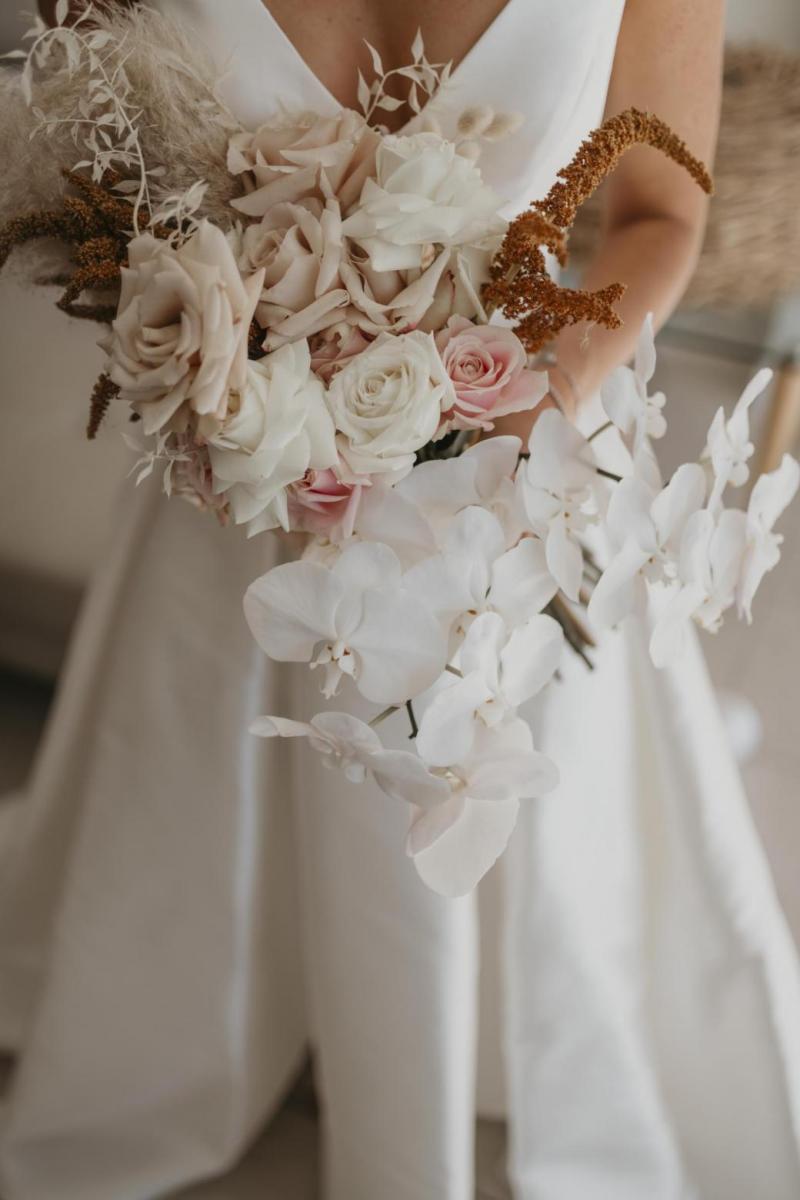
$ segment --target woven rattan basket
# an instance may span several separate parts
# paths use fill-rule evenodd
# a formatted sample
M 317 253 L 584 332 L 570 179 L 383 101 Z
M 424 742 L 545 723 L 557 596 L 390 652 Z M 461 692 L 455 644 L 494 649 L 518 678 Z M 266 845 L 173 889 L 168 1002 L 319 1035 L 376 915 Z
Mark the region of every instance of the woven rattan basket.
M 755 308 L 769 305 L 782 295 L 800 289 L 800 59 L 767 48 L 731 48 L 726 56 L 721 127 L 714 172 L 716 192 L 711 202 L 708 227 L 702 255 L 683 304 L 695 308 Z M 581 212 L 570 242 L 571 259 L 579 263 L 588 259 L 597 240 L 600 220 L 600 204 L 596 202 Z

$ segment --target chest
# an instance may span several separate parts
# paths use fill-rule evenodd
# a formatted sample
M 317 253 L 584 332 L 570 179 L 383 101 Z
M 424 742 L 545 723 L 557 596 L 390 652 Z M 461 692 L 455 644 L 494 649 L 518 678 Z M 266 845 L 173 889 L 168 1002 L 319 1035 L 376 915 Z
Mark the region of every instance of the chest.
M 427 58 L 433 62 L 453 62 L 455 67 L 467 56 L 506 6 L 506 0 L 393 0 L 308 0 L 301 5 L 295 0 L 260 0 L 313 73 L 334 97 L 347 107 L 357 107 L 357 73 L 360 68 L 369 79 L 372 73 L 371 61 L 364 42 L 368 42 L 378 51 L 386 72 L 407 66 L 411 59 L 411 46 L 418 29 L 423 29 Z M 399 126 L 409 114 L 401 111 L 386 117 L 386 124 Z M 388 93 L 400 96 L 404 94 L 401 80 L 395 78 L 387 86 Z

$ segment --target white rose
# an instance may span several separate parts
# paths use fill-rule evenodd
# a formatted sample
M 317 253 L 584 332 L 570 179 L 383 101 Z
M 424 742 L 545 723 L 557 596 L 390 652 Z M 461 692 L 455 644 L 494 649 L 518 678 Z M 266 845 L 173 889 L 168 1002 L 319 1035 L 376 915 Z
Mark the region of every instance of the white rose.
M 333 423 L 325 405 L 323 384 L 311 373 L 308 343 L 303 341 L 286 345 L 258 362 L 249 362 L 245 386 L 240 394 L 232 397 L 228 415 L 216 430 L 200 429 L 206 433 L 216 493 L 227 493 L 236 523 L 249 522 L 249 534 L 280 525 L 289 530 L 286 488 L 302 478 L 309 468 L 320 470 L 333 466 L 337 460 Z
M 387 136 L 382 141 L 376 155 L 376 176 L 365 181 L 358 204 L 343 223 L 343 232 L 363 247 L 376 271 L 420 269 L 431 245 L 458 246 L 485 237 L 504 225 L 496 214 L 501 202 L 492 189 L 485 184 L 477 167 L 458 153 L 454 144 L 433 133 Z
M 328 405 L 338 432 L 337 441 L 340 458 L 354 477 L 391 472 L 398 478 L 410 471 L 414 464 L 416 451 L 429 442 L 436 433 L 443 409 L 449 406 L 451 399 L 449 382 L 432 335 L 416 331 L 398 336 L 383 334 L 365 351 L 350 361 L 334 376 L 327 394 Z
M 174 418 L 183 405 L 195 413 L 225 417 L 230 392 L 244 387 L 249 328 L 263 283 L 263 270 L 243 280 L 228 241 L 218 228 L 204 221 L 193 235 L 178 249 L 146 233 L 131 240 L 127 266 L 123 267 L 119 310 L 106 345 L 111 358 L 110 377 L 121 387 L 123 398 L 133 404 L 143 419 L 144 433 L 153 434 Z

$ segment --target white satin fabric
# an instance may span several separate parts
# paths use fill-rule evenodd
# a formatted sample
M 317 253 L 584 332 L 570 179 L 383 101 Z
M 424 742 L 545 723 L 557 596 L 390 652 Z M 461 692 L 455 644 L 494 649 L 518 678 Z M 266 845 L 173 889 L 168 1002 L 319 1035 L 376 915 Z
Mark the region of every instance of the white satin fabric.
M 276 559 L 270 538 L 246 539 L 158 493 L 155 481 L 134 493 L 126 486 L 112 543 L 88 595 L 32 784 L 0 852 L 0 1037 L 21 1059 L 4 1117 L 0 1157 L 3 1200 L 148 1200 L 227 1167 L 277 1105 L 309 1042 L 315 1047 L 323 1112 L 325 1193 L 328 1200 L 470 1200 L 477 1079 L 482 1107 L 507 1106 L 511 1135 L 509 1167 L 516 1200 L 790 1200 L 800 1196 L 800 987 L 794 954 L 730 756 L 700 653 L 659 674 L 647 662 L 645 631 L 633 625 L 605 639 L 592 675 L 576 660 L 530 715 L 539 745 L 559 760 L 564 778 L 558 792 L 526 806 L 492 890 L 506 892 L 502 905 L 445 901 L 426 890 L 402 852 L 406 814 L 379 791 L 350 788 L 295 744 L 281 747 L 249 737 L 246 724 L 259 712 L 311 713 L 319 702 L 306 674 L 269 665 L 249 638 L 240 609 L 245 586 Z M 511 210 L 543 192 L 601 113 L 624 0 L 512 0 L 458 70 L 447 104 L 486 103 L 527 114 L 522 141 L 494 146 L 483 167 Z M 226 85 L 231 104 L 248 124 L 270 115 L 278 102 L 320 109 L 334 104 L 257 0 L 160 0 L 231 66 Z M 381 733 L 400 744 L 407 734 L 400 720 Z M 507 1083 L 492 1047 L 503 1041 Z

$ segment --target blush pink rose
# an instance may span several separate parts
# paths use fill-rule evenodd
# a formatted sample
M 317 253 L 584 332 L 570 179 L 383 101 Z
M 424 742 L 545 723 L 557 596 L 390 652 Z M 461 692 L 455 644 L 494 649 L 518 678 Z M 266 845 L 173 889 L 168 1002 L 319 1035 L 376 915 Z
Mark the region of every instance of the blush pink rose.
M 528 369 L 525 349 L 511 329 L 495 325 L 476 325 L 462 316 L 453 316 L 435 338 L 436 344 L 452 387 L 452 404 L 443 414 L 443 431 L 450 429 L 474 429 L 491 430 L 496 419 L 504 415 L 534 408 L 544 399 L 548 388 L 547 374 Z
M 309 469 L 303 477 L 288 489 L 288 504 L 291 529 L 325 536 L 334 541 L 344 540 L 352 535 L 363 486 L 359 483 L 343 483 L 332 469 L 317 470 Z

